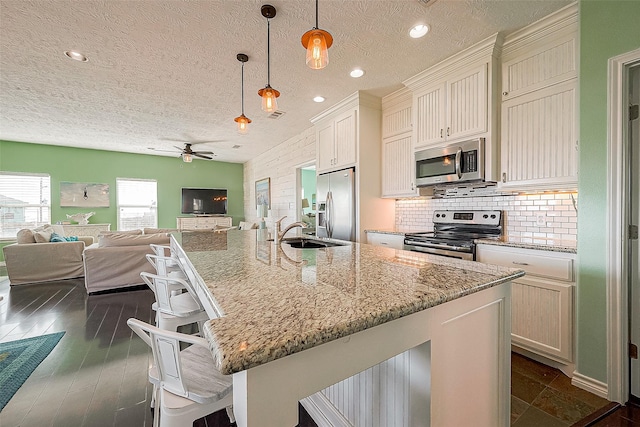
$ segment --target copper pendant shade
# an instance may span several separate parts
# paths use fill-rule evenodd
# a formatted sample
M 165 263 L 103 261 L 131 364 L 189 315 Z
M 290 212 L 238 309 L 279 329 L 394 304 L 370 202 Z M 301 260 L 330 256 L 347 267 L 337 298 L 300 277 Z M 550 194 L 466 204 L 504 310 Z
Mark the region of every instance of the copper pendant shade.
M 270 19 L 276 16 L 276 10 L 274 6 L 266 4 L 261 7 L 261 12 L 264 17 L 267 18 L 267 82 L 266 86 L 258 91 L 258 95 L 262 97 L 262 109 L 266 112 L 270 113 L 277 110 L 277 102 L 276 98 L 280 96 L 280 92 L 274 89 L 270 85 Z
M 248 56 L 240 52 L 237 56 L 237 60 L 241 62 L 242 64 L 241 92 L 242 114 L 233 120 L 237 123 L 238 129 L 239 134 L 246 134 L 248 131 L 248 125 L 252 121 L 244 115 L 244 65 L 248 60 Z
M 329 62 L 328 54 L 328 50 L 332 45 L 333 39 L 330 33 L 324 30 L 318 28 L 318 0 L 316 0 L 316 23 L 315 27 L 305 33 L 301 39 L 302 45 L 307 49 L 306 58 L 306 64 L 313 69 L 321 69 L 327 66 Z

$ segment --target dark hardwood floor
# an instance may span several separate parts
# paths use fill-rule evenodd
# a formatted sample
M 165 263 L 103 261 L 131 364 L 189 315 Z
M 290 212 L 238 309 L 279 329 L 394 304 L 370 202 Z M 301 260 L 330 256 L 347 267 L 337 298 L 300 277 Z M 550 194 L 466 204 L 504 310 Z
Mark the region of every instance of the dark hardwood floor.
M 61 331 L 67 332 L 56 347 L 34 372 L 0 413 L 0 427 L 83 426 L 152 426 L 152 414 L 148 406 L 152 389 L 147 380 L 147 370 L 152 356 L 149 348 L 125 324 L 131 316 L 151 323 L 154 315 L 150 308 L 153 301 L 153 293 L 147 289 L 87 296 L 82 279 L 9 287 L 8 281 L 0 279 L 0 341 L 8 341 Z M 518 426 L 548 426 L 535 420 L 550 420 L 543 404 L 538 406 L 531 390 L 537 386 L 532 381 L 540 382 L 538 400 L 547 401 L 556 392 L 567 387 L 547 368 L 515 356 L 516 381 L 512 384 L 512 410 L 523 410 L 517 416 Z M 630 426 L 640 427 L 640 408 L 628 405 L 605 415 L 607 407 L 603 404 L 600 410 L 605 411 L 574 425 L 583 427 L 591 424 L 599 427 Z M 199 427 L 227 427 L 231 424 L 224 410 L 193 423 Z M 300 405 L 299 410 L 299 427 L 318 427 Z M 576 395 L 586 402 L 593 402 L 592 398 Z M 557 425 L 572 425 L 566 422 Z M 513 404 L 517 399 L 521 405 Z

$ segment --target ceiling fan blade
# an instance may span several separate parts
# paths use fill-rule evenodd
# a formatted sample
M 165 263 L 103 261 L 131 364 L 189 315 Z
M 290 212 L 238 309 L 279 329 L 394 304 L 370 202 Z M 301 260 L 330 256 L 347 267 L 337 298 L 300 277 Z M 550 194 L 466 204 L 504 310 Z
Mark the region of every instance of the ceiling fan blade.
M 173 147 L 181 151 L 185 151 L 185 148 L 182 148 L 180 147 L 175 146 Z
M 158 149 L 151 147 L 149 147 L 150 150 L 158 152 L 168 152 L 175 153 L 175 150 L 170 150 Z
M 193 152 L 192 155 L 194 155 L 194 156 L 202 158 L 211 160 L 212 158 L 213 157 L 206 156 L 196 152 Z
M 209 155 L 213 155 L 214 153 L 210 151 L 195 151 L 192 153 L 196 154 L 196 153 L 200 154 Z

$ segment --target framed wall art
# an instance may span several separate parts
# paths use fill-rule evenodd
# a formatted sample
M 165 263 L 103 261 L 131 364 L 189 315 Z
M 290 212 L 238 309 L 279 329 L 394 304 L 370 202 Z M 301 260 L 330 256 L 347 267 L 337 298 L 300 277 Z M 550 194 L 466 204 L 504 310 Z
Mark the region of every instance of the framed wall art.
M 60 207 L 110 207 L 109 194 L 109 184 L 87 183 L 60 182 Z
M 266 205 L 269 209 L 271 208 L 270 201 L 270 178 L 267 178 L 256 181 L 255 183 L 256 205 L 256 209 L 260 205 Z

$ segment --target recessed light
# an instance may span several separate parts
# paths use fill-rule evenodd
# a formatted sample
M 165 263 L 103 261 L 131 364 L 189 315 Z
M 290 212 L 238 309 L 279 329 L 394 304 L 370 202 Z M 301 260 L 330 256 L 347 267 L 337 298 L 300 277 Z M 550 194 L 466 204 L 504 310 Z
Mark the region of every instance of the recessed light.
M 410 36 L 413 38 L 418 38 L 422 37 L 428 33 L 429 29 L 428 25 L 424 24 L 419 24 L 415 26 L 409 31 Z
M 75 51 L 65 51 L 64 54 L 69 58 L 78 61 L 83 62 L 87 62 L 88 58 L 83 54 L 79 52 Z
M 362 69 L 356 68 L 350 72 L 350 76 L 354 78 L 358 78 L 364 75 L 364 71 Z
M 325 98 L 321 96 L 317 96 L 313 98 L 313 101 L 317 103 L 320 103 L 325 101 Z

